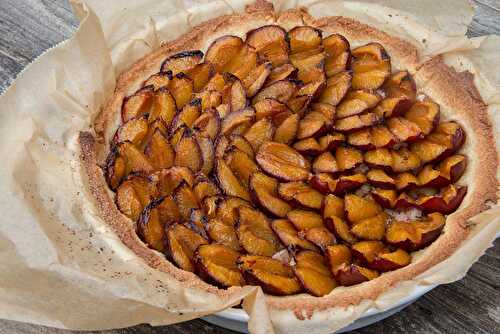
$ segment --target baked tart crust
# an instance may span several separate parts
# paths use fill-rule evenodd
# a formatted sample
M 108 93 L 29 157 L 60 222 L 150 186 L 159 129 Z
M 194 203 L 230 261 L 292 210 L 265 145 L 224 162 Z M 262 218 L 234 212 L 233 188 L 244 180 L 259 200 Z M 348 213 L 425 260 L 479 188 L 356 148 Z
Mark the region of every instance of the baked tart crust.
M 351 48 L 371 42 L 381 43 L 391 58 L 394 68 L 405 69 L 412 74 L 419 90 L 440 105 L 442 115 L 459 123 L 467 134 L 467 141 L 460 151 L 468 157 L 468 166 L 460 181 L 468 185 L 467 195 L 458 209 L 447 217 L 443 232 L 434 242 L 419 253 L 409 265 L 360 284 L 334 290 L 326 296 L 319 298 L 304 294 L 278 297 L 266 295 L 269 308 L 279 310 L 292 310 L 299 319 L 304 314 L 311 315 L 313 311 L 358 304 L 365 299 L 374 299 L 399 282 L 412 279 L 450 256 L 465 239 L 470 228 L 466 221 L 487 208 L 489 203 L 496 203 L 497 180 L 496 175 L 498 164 L 492 126 L 487 109 L 473 83 L 473 77 L 468 73 L 458 73 L 439 57 L 420 63 L 417 48 L 403 40 L 351 19 L 340 17 L 313 18 L 304 9 L 289 10 L 277 15 L 269 3 L 258 1 L 243 13 L 222 16 L 205 22 L 173 41 L 165 43 L 162 47 L 141 59 L 119 77 L 114 94 L 97 118 L 91 131 L 80 133 L 81 156 L 90 194 L 103 219 L 119 237 L 123 243 L 150 266 L 171 275 L 187 287 L 204 290 L 224 298 L 240 291 L 241 287 L 222 289 L 206 283 L 195 274 L 178 268 L 166 259 L 164 255 L 151 249 L 137 236 L 135 224 L 118 210 L 113 193 L 108 187 L 102 168 L 110 149 L 110 142 L 121 120 L 121 110 L 124 99 L 136 91 L 146 79 L 158 71 L 162 62 L 170 55 L 186 50 L 198 49 L 205 51 L 214 40 L 224 35 L 244 36 L 248 31 L 270 24 L 281 25 L 285 30 L 305 25 L 320 29 L 326 34 L 335 33 L 345 36 L 351 44 Z

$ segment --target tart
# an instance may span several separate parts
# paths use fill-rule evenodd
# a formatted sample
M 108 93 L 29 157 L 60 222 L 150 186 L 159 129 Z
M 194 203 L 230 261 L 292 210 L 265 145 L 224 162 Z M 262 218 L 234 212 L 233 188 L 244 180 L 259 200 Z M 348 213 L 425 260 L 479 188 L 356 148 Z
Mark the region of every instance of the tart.
M 272 308 L 302 310 L 355 304 L 366 298 L 373 299 L 399 281 L 409 280 L 450 256 L 468 234 L 467 219 L 486 209 L 488 201 L 495 202 L 497 161 L 491 125 L 484 105 L 469 76 L 454 71 L 438 57 L 421 63 L 416 47 L 400 39 L 345 17 L 314 18 L 302 10 L 290 10 L 277 15 L 268 2 L 257 2 L 241 14 L 226 15 L 206 22 L 143 58 L 120 76 L 114 94 L 90 131 L 81 133 L 80 141 L 89 187 L 103 220 L 112 227 L 123 242 L 150 266 L 169 273 L 184 284 L 221 295 L 231 294 L 247 284 L 261 286 Z

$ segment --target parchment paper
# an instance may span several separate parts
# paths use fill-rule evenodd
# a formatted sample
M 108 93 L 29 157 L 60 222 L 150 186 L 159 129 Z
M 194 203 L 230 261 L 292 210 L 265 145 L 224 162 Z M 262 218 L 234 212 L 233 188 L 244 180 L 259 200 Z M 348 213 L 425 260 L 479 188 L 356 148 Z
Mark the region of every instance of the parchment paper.
M 0 98 L 0 155 L 2 159 L 0 178 L 2 221 L 0 225 L 0 318 L 9 319 L 71 329 L 91 330 L 124 327 L 142 323 L 157 325 L 184 321 L 216 312 L 244 300 L 244 307 L 250 315 L 249 329 L 254 333 L 322 333 L 343 327 L 361 316 L 371 307 L 387 309 L 418 286 L 451 282 L 460 279 L 491 243 L 500 228 L 500 210 L 498 206 L 470 220 L 475 223 L 468 240 L 448 259 L 411 281 L 402 283 L 374 301 L 365 301 L 358 306 L 332 310 L 305 321 L 299 321 L 289 313 L 267 311 L 261 288 L 247 287 L 241 294 L 222 300 L 210 294 L 183 288 L 166 274 L 151 269 L 127 249 L 100 219 L 83 184 L 76 136 L 80 130 L 87 128 L 114 89 L 116 76 L 141 57 L 207 19 L 236 11 L 242 11 L 250 1 L 236 0 L 152 0 L 76 1 L 72 3 L 81 23 L 74 36 L 45 53 L 23 71 L 8 90 Z M 342 15 L 356 19 L 409 40 L 419 47 L 423 59 L 444 53 L 447 63 L 475 74 L 475 82 L 496 121 L 496 136 L 499 132 L 500 76 L 500 38 L 495 36 L 468 39 L 463 35 L 475 12 L 466 0 L 382 1 L 324 1 L 275 1 L 275 9 L 280 10 L 304 5 L 313 16 Z

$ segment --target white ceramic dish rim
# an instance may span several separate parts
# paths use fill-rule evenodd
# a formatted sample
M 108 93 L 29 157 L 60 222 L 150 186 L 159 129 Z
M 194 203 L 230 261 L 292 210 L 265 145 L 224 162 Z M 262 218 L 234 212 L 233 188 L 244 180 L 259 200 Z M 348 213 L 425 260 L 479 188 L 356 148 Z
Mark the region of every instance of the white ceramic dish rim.
M 437 286 L 435 285 L 417 286 L 412 292 L 403 298 L 399 300 L 399 302 L 388 309 L 381 309 L 374 307 L 372 307 L 366 311 L 362 318 L 368 317 L 374 315 L 393 309 L 397 308 L 408 303 L 417 299 Z M 214 314 L 216 316 L 230 320 L 234 321 L 243 322 L 248 322 L 249 318 L 248 314 L 242 309 L 230 308 L 227 309 Z

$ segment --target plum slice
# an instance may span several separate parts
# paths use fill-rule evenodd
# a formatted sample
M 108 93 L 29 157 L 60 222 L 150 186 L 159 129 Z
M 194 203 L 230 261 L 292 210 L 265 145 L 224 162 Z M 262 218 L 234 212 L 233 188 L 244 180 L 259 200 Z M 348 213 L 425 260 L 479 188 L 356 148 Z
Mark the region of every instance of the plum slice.
M 318 249 L 313 243 L 309 241 L 299 237 L 299 232 L 291 222 L 286 219 L 279 219 L 272 221 L 271 226 L 273 230 L 284 245 L 288 248 L 293 250 L 297 249 L 305 249 L 314 251 L 318 251 Z
M 247 32 L 246 37 L 246 43 L 253 47 L 258 54 L 260 59 L 262 60 L 271 62 L 274 67 L 281 65 L 288 62 L 288 45 L 286 41 L 286 31 L 278 25 L 267 25 Z
M 288 212 L 292 210 L 292 207 L 278 196 L 278 182 L 277 180 L 262 173 L 257 172 L 251 175 L 249 185 L 254 199 L 264 210 L 277 217 L 285 217 Z
M 126 97 L 123 101 L 121 112 L 122 120 L 124 123 L 130 120 L 141 116 L 149 112 L 153 103 L 154 94 L 154 90 L 153 86 L 147 86 L 142 88 L 130 96 Z
M 273 295 L 279 295 L 281 296 L 295 294 L 301 291 L 303 289 L 295 276 L 291 267 L 278 260 L 269 257 L 252 255 L 239 256 L 238 265 L 247 283 L 251 285 L 257 285 L 261 287 L 265 293 Z
M 327 261 L 323 256 L 315 252 L 309 251 L 300 251 L 295 257 L 296 265 L 294 268 L 294 273 L 299 280 L 306 291 L 314 296 L 320 297 L 329 294 L 337 285 L 337 284 L 330 270 L 329 270 Z
M 165 59 L 161 65 L 161 72 L 169 72 L 175 75 L 181 72 L 185 72 L 192 68 L 196 65 L 202 60 L 203 56 L 203 52 L 199 50 L 195 50 L 191 51 L 185 51 L 172 55 Z
M 193 272 L 195 271 L 194 256 L 196 249 L 201 245 L 208 244 L 208 241 L 200 235 L 184 225 L 176 223 L 166 227 L 166 235 L 167 253 L 170 259 L 180 268 L 187 271 Z
M 333 34 L 323 39 L 322 43 L 326 54 L 325 63 L 325 71 L 327 76 L 330 77 L 340 72 L 345 70 L 351 58 L 350 47 L 349 43 L 346 38 L 341 35 L 337 34 Z
M 290 203 L 296 206 L 308 209 L 314 209 L 318 210 L 321 208 L 324 196 L 304 182 L 299 181 L 295 182 L 282 183 L 278 185 L 278 193 L 281 198 Z
M 245 281 L 237 265 L 237 261 L 240 254 L 232 249 L 223 245 L 217 244 L 202 244 L 197 249 L 194 256 L 194 261 L 198 272 L 202 278 L 210 283 L 223 288 L 227 288 L 233 286 L 241 286 L 245 285 Z
M 308 179 L 309 175 L 310 164 L 302 155 L 292 148 L 282 143 L 270 142 L 266 142 L 260 146 L 258 153 L 257 151 L 256 159 L 261 168 L 268 173 L 284 181 L 299 181 Z
M 445 219 L 443 215 L 439 213 L 432 213 L 420 220 L 407 222 L 397 221 L 393 223 L 388 227 L 385 239 L 388 243 L 405 250 L 410 251 L 415 251 L 426 247 L 439 237 L 445 224 Z
M 238 209 L 237 233 L 241 246 L 245 249 L 247 253 L 255 255 L 271 256 L 275 253 L 280 250 L 281 246 L 279 241 L 271 228 L 269 218 L 259 211 L 255 209 L 244 206 L 240 206 Z
M 209 47 L 206 52 L 205 57 L 205 61 L 211 63 L 214 67 L 215 71 L 222 72 L 225 65 L 231 61 L 231 59 L 235 58 L 244 45 L 244 41 L 239 37 L 227 35 L 219 38 L 214 41 Z
M 351 67 L 353 71 L 353 76 L 352 85 L 354 89 L 376 89 L 380 87 L 391 74 L 391 63 L 390 58 L 381 44 L 377 43 L 369 43 L 369 44 L 359 47 L 353 50 L 352 51 L 353 60 L 351 64 Z

